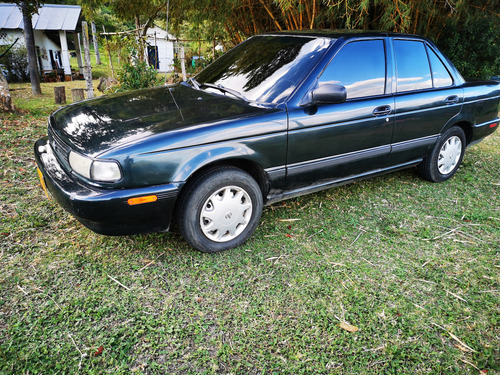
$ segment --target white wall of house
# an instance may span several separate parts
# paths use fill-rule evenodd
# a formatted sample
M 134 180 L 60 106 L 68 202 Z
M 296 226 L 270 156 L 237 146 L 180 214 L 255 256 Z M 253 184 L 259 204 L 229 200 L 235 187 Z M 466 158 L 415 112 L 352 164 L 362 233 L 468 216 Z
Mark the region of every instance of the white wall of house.
M 58 66 L 62 68 L 62 62 L 59 55 L 61 51 L 60 47 L 56 44 L 43 33 L 43 31 L 35 30 L 34 31 L 35 44 L 39 49 L 40 53 L 39 57 L 42 62 L 41 70 L 53 70 L 51 63 L 50 56 L 50 51 L 52 51 L 53 59 L 57 62 Z
M 174 43 L 172 40 L 167 40 L 167 35 L 166 31 L 158 27 L 154 27 L 147 30 L 147 42 L 149 46 L 153 47 L 156 45 L 158 48 L 159 72 L 170 72 L 173 70 L 174 52 Z M 174 39 L 173 35 L 169 35 L 169 39 Z
M 34 30 L 35 47 L 38 47 L 37 52 L 39 59 L 37 59 L 37 65 L 39 65 L 40 70 L 53 70 L 50 57 L 50 51 L 52 51 L 52 55 L 55 61 L 58 63 L 59 67 L 62 67 L 62 62 L 59 55 L 61 53 L 61 49 L 59 46 L 46 36 L 44 32 L 39 30 Z M 1 37 L 0 38 L 0 45 L 11 45 L 18 37 L 19 39 L 13 48 L 25 47 L 24 33 L 20 30 L 0 30 Z
M 20 38 L 19 39 L 15 46 L 18 46 L 22 43 L 24 46 L 24 36 L 21 30 L 4 30 L 0 29 L 0 45 L 9 45 L 13 43 L 16 39 L 16 38 Z

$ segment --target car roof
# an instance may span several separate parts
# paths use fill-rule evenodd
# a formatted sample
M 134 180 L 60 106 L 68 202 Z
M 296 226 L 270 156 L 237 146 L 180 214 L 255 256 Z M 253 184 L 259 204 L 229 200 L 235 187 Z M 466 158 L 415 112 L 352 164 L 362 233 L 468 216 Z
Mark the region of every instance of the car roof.
M 390 32 L 380 31 L 358 30 L 357 29 L 351 30 L 344 30 L 339 29 L 335 30 L 306 30 L 288 31 L 270 32 L 265 35 L 275 35 L 298 36 L 319 37 L 335 39 L 343 38 L 344 39 L 350 39 L 364 37 L 391 37 L 416 38 L 424 40 L 427 40 L 427 38 L 418 35 Z

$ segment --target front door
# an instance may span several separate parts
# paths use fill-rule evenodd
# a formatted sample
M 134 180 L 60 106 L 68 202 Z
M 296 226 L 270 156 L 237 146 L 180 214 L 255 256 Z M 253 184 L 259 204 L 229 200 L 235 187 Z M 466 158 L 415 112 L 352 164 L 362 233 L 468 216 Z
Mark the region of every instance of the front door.
M 355 41 L 346 44 L 339 50 L 318 79 L 317 86 L 326 83 L 338 84 L 347 87 L 347 101 L 338 104 L 311 106 L 306 108 L 298 108 L 289 112 L 289 124 L 286 189 L 291 195 L 315 186 L 321 187 L 359 175 L 380 167 L 390 152 L 390 145 L 393 129 L 393 116 L 394 100 L 386 83 L 386 71 L 385 42 L 384 38 Z

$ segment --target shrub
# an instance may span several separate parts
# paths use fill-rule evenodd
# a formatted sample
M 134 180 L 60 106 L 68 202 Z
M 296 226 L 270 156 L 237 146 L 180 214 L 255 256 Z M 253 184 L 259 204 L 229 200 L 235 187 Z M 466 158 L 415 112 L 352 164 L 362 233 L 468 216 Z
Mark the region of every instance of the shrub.
M 1 58 L 0 63 L 3 67 L 2 68 L 6 74 L 7 80 L 10 82 L 29 82 L 29 74 L 27 56 L 27 51 L 25 46 L 15 46 L 11 49 Z M 0 47 L 0 55 L 9 47 L 8 45 Z
M 118 80 L 120 84 L 118 91 L 131 90 L 152 87 L 156 86 L 160 83 L 157 71 L 152 67 L 148 66 L 146 62 L 141 62 L 137 61 L 132 64 L 128 63 L 124 65 L 122 70 L 118 74 Z
M 500 74 L 500 45 L 499 41 L 500 29 L 500 25 L 495 18 L 484 16 L 469 17 L 462 25 L 457 25 L 455 20 L 450 20 L 446 26 L 442 35 L 439 40 L 438 44 L 466 79 L 470 80 L 487 79 L 493 76 Z

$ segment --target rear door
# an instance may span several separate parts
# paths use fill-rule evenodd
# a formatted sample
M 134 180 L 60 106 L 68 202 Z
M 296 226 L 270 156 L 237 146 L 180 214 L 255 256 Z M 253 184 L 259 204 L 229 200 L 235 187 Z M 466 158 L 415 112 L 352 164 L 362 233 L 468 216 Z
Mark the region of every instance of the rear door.
M 451 75 L 437 53 L 425 41 L 406 39 L 394 39 L 393 43 L 396 77 L 393 87 L 395 94 L 395 122 L 391 158 L 394 164 L 405 163 L 422 157 L 431 151 L 442 130 L 449 121 L 460 112 L 463 100 L 463 89 L 456 86 Z

